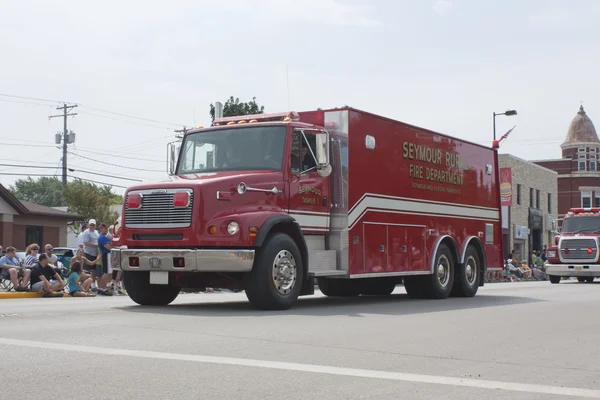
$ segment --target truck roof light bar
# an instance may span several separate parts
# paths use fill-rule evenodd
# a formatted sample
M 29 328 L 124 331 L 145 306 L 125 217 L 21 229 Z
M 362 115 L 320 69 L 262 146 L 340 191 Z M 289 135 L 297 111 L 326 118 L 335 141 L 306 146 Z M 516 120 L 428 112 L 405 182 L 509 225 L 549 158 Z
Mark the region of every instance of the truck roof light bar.
M 219 118 L 215 119 L 213 125 L 216 126 L 224 125 L 243 124 L 249 123 L 268 122 L 276 121 L 291 122 L 296 122 L 300 120 L 299 114 L 293 110 L 289 112 L 279 113 L 246 115 Z

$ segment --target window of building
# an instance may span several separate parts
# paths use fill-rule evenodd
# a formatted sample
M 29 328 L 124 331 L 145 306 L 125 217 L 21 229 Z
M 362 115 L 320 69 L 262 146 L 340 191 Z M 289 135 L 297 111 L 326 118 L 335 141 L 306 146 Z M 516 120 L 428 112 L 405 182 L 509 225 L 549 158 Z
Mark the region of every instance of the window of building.
M 586 171 L 586 161 L 584 157 L 582 160 L 580 156 L 580 159 L 578 161 L 578 171 Z
M 594 198 L 594 207 L 600 207 L 600 192 L 596 192 Z
M 517 184 L 517 204 L 520 205 L 521 203 L 521 185 L 519 184 Z
M 530 188 L 529 192 L 530 204 L 530 208 L 534 208 L 534 189 L 532 188 Z
M 589 153 L 596 153 L 597 151 L 597 149 L 595 148 L 589 148 Z
M 584 153 L 586 152 L 586 148 L 578 148 L 578 153 Z
M 551 193 L 548 193 L 547 196 L 547 203 L 548 213 L 552 213 L 552 201 L 551 203 L 552 198 Z
M 25 232 L 25 242 L 29 244 L 35 243 L 39 243 L 38 244 L 43 242 L 43 227 L 37 226 L 27 226 Z
M 589 171 L 595 172 L 597 169 L 597 161 L 595 160 L 590 160 L 589 167 Z
M 589 208 L 591 207 L 592 197 L 592 193 L 588 191 L 589 192 L 581 192 L 581 207 L 585 208 Z

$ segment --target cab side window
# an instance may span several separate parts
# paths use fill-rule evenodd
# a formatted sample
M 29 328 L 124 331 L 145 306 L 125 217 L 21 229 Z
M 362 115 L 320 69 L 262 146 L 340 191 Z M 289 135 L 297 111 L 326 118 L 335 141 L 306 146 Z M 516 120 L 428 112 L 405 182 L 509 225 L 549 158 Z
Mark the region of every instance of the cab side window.
M 296 132 L 293 137 L 291 155 L 291 169 L 293 173 L 300 173 L 316 167 L 316 162 L 313 155 L 316 151 L 316 136 L 313 134 L 307 133 L 303 136 L 301 132 Z

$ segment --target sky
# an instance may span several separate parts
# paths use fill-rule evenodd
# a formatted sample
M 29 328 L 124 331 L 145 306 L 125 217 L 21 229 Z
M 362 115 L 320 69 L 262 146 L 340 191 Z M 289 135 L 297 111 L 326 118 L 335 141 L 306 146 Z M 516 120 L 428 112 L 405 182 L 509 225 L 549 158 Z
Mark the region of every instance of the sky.
M 180 0 L 156 3 L 122 0 L 93 3 L 70 0 L 43 1 L 0 0 L 0 144 L 3 156 L 0 167 L 0 182 L 7 187 L 23 176 L 6 174 L 56 174 L 62 152 L 54 146 L 54 135 L 63 128 L 62 118 L 48 119 L 63 102 L 78 104 L 76 116 L 68 118 L 68 128 L 76 133 L 76 143 L 69 147 L 68 166 L 77 170 L 70 175 L 126 187 L 134 182 L 112 177 L 148 180 L 166 178 L 166 144 L 175 138 L 174 129 L 210 124 L 209 104 L 233 96 L 247 102 L 255 96 L 266 112 L 301 111 L 346 105 L 486 145 L 492 144 L 493 113 L 516 108 L 518 116 L 496 118 L 498 136 L 517 125 L 500 150 L 528 160 L 560 158 L 560 145 L 582 102 L 590 118 L 600 127 L 600 42 L 596 25 L 600 18 L 600 0 L 511 0 L 497 1 L 459 0 L 230 0 L 226 1 Z

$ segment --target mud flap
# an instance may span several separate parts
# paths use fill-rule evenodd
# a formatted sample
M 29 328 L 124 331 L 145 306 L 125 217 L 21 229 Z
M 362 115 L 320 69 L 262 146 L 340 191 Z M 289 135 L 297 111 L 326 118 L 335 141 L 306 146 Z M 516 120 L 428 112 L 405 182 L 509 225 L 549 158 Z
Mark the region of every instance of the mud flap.
M 303 282 L 302 287 L 300 294 L 300 296 L 309 295 L 310 295 L 314 294 L 315 282 L 315 278 L 310 276 Z

